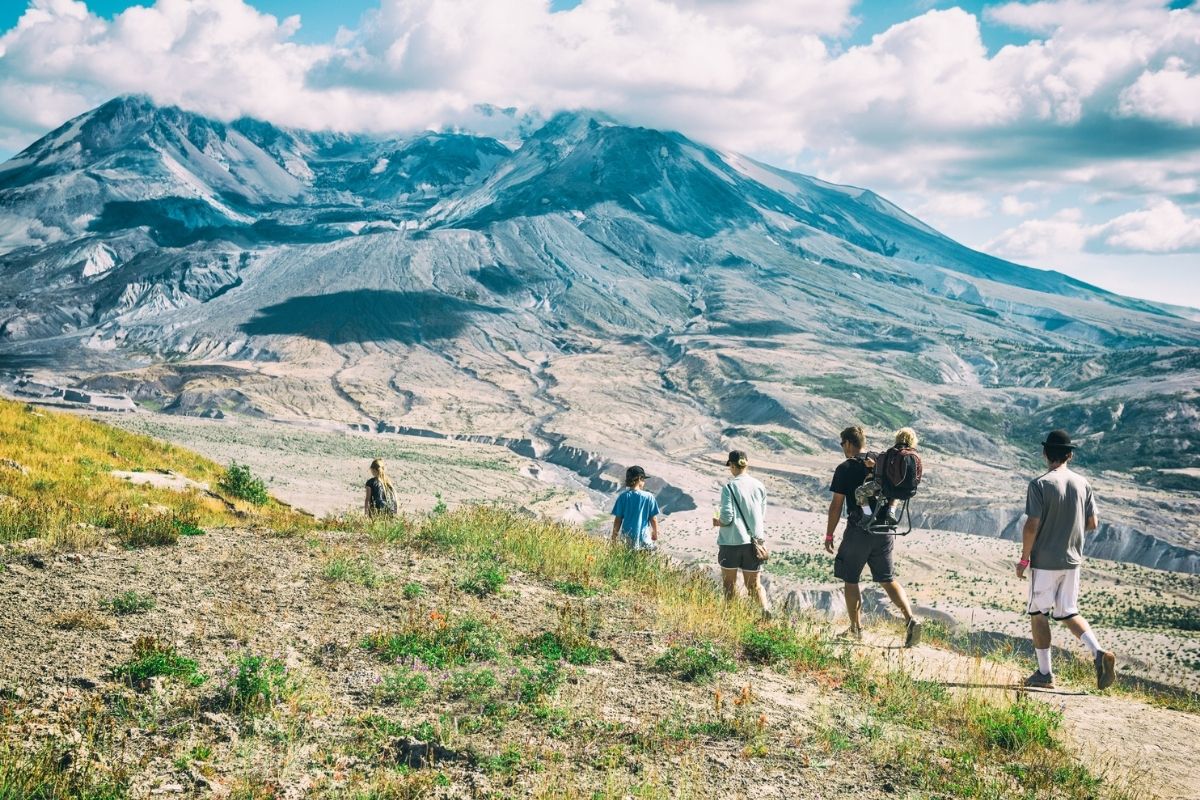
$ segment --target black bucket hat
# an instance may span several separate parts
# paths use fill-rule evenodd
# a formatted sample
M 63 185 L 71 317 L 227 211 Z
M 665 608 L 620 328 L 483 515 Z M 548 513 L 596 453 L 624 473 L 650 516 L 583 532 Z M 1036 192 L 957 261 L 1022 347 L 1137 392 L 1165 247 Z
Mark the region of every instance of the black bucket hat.
M 1065 431 L 1060 429 L 1052 431 L 1046 435 L 1046 439 L 1041 443 L 1045 447 L 1055 447 L 1069 449 L 1076 449 L 1077 445 L 1072 444 L 1069 434 Z

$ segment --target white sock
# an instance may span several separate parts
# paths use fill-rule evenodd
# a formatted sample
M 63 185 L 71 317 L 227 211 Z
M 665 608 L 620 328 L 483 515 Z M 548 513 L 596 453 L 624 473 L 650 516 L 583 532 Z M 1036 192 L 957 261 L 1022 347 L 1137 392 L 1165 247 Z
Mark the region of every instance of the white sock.
M 1102 649 L 1093 632 L 1089 629 L 1079 637 L 1081 641 L 1089 650 L 1093 658 L 1095 657 L 1098 652 L 1102 652 Z
M 1052 674 L 1051 657 L 1051 651 L 1049 648 L 1043 649 L 1035 649 L 1035 653 L 1037 658 L 1039 670 L 1042 674 L 1047 675 Z

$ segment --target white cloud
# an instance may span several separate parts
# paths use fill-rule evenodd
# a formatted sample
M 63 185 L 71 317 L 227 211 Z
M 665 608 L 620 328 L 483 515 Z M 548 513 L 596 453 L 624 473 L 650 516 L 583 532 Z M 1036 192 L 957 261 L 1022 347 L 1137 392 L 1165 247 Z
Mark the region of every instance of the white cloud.
M 1037 203 L 1022 201 L 1017 195 L 1005 195 L 1001 200 L 1001 212 L 1008 216 L 1017 216 L 1021 217 L 1026 216 L 1034 211 L 1037 207 Z
M 1027 220 L 1007 230 L 983 246 L 983 250 L 997 255 L 1017 260 L 1030 259 L 1039 262 L 1049 258 L 1085 252 L 1104 253 L 1175 254 L 1200 251 L 1200 217 L 1190 216 L 1184 209 L 1168 200 L 1156 200 L 1141 209 L 1125 213 L 1102 223 L 1087 223 L 1078 208 L 1063 209 L 1047 219 Z
M 1200 122 L 1200 76 L 1188 74 L 1185 62 L 1178 57 L 1168 59 L 1162 71 L 1144 71 L 1132 85 L 1123 90 L 1120 96 L 1120 112 L 1128 116 L 1136 116 L 1162 120 L 1192 127 Z
M 1200 217 L 1189 216 L 1182 208 L 1167 200 L 1158 200 L 1142 210 L 1127 213 L 1093 229 L 1088 244 L 1088 249 L 1100 252 L 1117 252 L 1162 254 L 1200 251 Z
M 1069 207 L 1060 211 L 1048 219 L 1027 220 L 1008 230 L 982 247 L 984 251 L 1019 261 L 1027 259 L 1040 260 L 1063 253 L 1080 252 L 1087 240 L 1088 233 L 1087 226 L 1083 224 L 1081 210 Z
M 990 205 L 986 198 L 978 195 L 967 193 L 940 193 L 932 196 L 917 209 L 918 216 L 926 216 L 935 221 L 942 218 L 978 219 L 984 217 L 989 213 Z

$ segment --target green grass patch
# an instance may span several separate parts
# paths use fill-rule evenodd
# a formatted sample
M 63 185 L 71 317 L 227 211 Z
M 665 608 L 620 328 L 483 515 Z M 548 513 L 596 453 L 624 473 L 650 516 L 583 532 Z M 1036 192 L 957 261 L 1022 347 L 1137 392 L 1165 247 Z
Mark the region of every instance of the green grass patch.
M 100 603 L 101 609 L 117 616 L 126 616 L 148 612 L 155 607 L 155 600 L 147 595 L 143 595 L 131 590 L 117 595 Z
M 708 641 L 698 641 L 687 644 L 672 643 L 666 652 L 654 661 L 655 669 L 686 682 L 697 683 L 705 683 L 711 681 L 718 673 L 736 671 L 736 663 L 728 652 L 714 642 Z
M 982 704 L 970 708 L 969 721 L 978 732 L 981 738 L 988 746 L 1008 751 L 1018 751 L 1031 747 L 1052 748 L 1057 746 L 1053 734 L 1061 725 L 1062 713 L 1043 703 L 1030 700 L 1020 700 L 1010 704 L 997 706 Z
M 419 671 L 409 667 L 400 667 L 383 676 L 376 692 L 376 696 L 381 702 L 406 707 L 414 707 L 425 697 L 430 687 L 426 671 Z
M 112 671 L 113 676 L 135 687 L 147 686 L 151 678 L 160 677 L 180 678 L 190 685 L 199 686 L 206 681 L 207 677 L 200 673 L 196 661 L 182 656 L 176 652 L 175 648 L 152 637 L 141 637 L 134 643 L 132 659 Z
M 402 588 L 401 593 L 403 598 L 409 600 L 416 599 L 426 594 L 424 587 L 420 584 L 415 582 L 407 582 Z
M 518 652 L 551 661 L 564 661 L 577 665 L 588 665 L 610 661 L 613 657 L 612 650 L 589 642 L 567 641 L 558 633 L 553 631 L 546 631 L 522 644 Z
M 507 581 L 508 576 L 504 568 L 494 561 L 490 560 L 482 560 L 476 564 L 472 570 L 459 585 L 462 590 L 477 597 L 484 597 L 496 594 Z
M 424 617 L 410 619 L 405 627 L 398 631 L 372 634 L 363 641 L 362 646 L 382 660 L 395 663 L 419 661 L 427 665 L 441 667 L 495 659 L 501 652 L 501 639 L 496 630 L 487 623 L 468 617 L 453 623 L 436 611 Z
M 225 688 L 226 699 L 230 709 L 242 715 L 253 716 L 264 714 L 295 693 L 296 681 L 282 660 L 250 653 L 236 655 L 229 668 L 229 679 Z
M 332 558 L 326 563 L 322 570 L 322 577 L 329 582 L 349 582 L 369 588 L 377 588 L 384 580 L 384 578 L 365 555 L 351 556 L 339 555 Z

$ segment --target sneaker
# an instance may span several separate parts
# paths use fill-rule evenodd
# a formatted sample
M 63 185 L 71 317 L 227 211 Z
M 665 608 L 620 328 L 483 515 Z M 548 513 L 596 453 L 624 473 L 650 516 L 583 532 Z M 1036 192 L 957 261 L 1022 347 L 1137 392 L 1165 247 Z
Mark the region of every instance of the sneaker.
M 1024 682 L 1024 686 L 1032 688 L 1055 688 L 1054 678 L 1053 674 L 1044 674 L 1039 670 L 1035 670 Z
M 916 645 L 920 642 L 921 634 L 921 622 L 915 617 L 908 620 L 906 627 L 906 634 L 904 647 L 910 648 Z
M 863 637 L 862 634 L 861 629 L 851 627 L 843 631 L 837 635 L 837 639 L 848 639 L 861 642 Z
M 885 510 L 883 516 L 884 521 L 889 525 L 894 526 L 898 525 L 900 520 L 893 506 L 888 506 Z
M 1115 679 L 1115 657 L 1112 652 L 1100 651 L 1095 656 L 1094 661 L 1098 688 L 1102 690 L 1107 688 L 1112 685 Z

